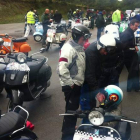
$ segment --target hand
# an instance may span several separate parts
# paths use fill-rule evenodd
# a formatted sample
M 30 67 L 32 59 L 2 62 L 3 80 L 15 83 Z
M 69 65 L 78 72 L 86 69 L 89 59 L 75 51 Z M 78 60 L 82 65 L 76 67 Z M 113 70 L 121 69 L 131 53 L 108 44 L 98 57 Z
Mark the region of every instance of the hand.
M 137 46 L 135 46 L 135 47 L 136 50 L 134 51 L 138 52 L 139 50 Z
M 51 19 L 48 21 L 52 22 L 54 20 Z
M 103 103 L 105 99 L 105 95 L 99 92 L 96 96 L 96 99 L 101 103 Z

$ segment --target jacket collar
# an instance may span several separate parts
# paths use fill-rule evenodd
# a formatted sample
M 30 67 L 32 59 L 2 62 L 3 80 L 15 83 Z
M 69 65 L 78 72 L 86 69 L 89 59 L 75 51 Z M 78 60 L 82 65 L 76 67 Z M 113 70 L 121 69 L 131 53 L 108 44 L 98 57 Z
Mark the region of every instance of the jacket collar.
M 134 32 L 129 26 L 128 29 L 131 33 L 135 33 Z
M 83 46 L 82 46 L 78 44 L 72 39 L 70 38 L 68 42 L 72 47 L 78 51 L 84 51 L 84 50 Z

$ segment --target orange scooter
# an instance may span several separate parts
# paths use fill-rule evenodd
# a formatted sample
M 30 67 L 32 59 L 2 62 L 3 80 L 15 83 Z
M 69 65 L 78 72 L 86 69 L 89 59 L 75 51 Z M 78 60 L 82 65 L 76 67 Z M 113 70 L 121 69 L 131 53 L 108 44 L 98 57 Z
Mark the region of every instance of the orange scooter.
M 0 44 L 0 55 L 4 55 L 8 53 L 13 52 L 17 53 L 18 52 L 22 52 L 26 54 L 27 56 L 28 54 L 28 52 L 31 51 L 31 47 L 29 45 L 26 41 L 27 41 L 27 38 L 23 37 L 24 38 L 16 38 L 18 39 L 13 38 L 7 34 L 0 34 L 0 39 L 1 37 L 4 41 L 3 45 L 1 46 Z M 13 47 L 11 47 L 12 45 L 13 43 Z

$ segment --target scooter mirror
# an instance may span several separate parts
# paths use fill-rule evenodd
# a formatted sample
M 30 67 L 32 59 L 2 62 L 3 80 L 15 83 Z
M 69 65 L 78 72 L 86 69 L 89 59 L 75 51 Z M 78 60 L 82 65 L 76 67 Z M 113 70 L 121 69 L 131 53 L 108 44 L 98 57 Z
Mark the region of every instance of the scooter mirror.
M 41 48 L 40 51 L 40 53 L 44 53 L 46 49 L 45 48 Z

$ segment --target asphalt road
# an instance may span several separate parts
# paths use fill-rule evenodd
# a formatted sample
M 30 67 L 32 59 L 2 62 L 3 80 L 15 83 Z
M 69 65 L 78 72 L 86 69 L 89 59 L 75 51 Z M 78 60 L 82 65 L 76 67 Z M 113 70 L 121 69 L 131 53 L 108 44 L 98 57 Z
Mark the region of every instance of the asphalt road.
M 51 86 L 47 89 L 46 94 L 50 94 L 51 96 L 52 97 L 43 100 L 39 99 L 35 100 L 37 101 L 26 102 L 23 106 L 28 110 L 30 114 L 29 121 L 31 121 L 35 126 L 34 132 L 36 133 L 40 140 L 60 140 L 61 136 L 61 129 L 62 121 L 63 117 L 59 117 L 59 113 L 64 113 L 64 107 L 65 105 L 64 98 L 59 81 L 58 76 L 56 73 L 56 69 L 59 57 L 59 47 L 57 46 L 52 46 L 49 51 L 44 53 L 43 55 L 47 56 L 49 59 L 48 63 L 51 67 L 52 69 Z M 132 124 L 132 140 L 140 140 L 139 136 L 140 130 L 140 93 L 133 92 L 129 93 L 126 92 L 126 87 L 127 71 L 124 69 L 120 77 L 120 86 L 124 93 L 124 98 L 122 103 L 122 107 L 123 115 L 127 116 L 130 118 L 136 119 L 138 122 L 138 124 Z M 0 34 L 7 33 L 12 36 L 16 38 L 17 37 L 22 37 L 23 35 L 24 23 L 17 23 L 15 24 L 4 24 L 0 25 Z M 30 35 L 27 42 L 29 43 L 32 49 L 31 53 L 37 52 L 41 47 L 41 43 L 38 43 L 34 41 L 32 35 Z M 6 94 L 4 90 L 3 92 L 0 96 L 0 108 L 2 111 L 2 113 L 5 113 L 7 107 L 8 99 L 6 99 Z M 89 42 L 96 40 L 96 33 L 97 33 L 96 29 L 92 30 L 91 29 L 92 37 Z

